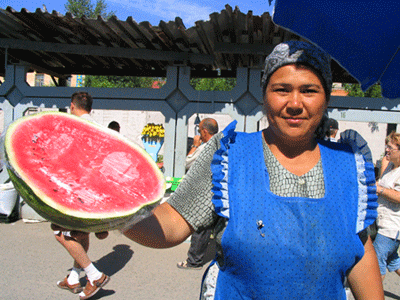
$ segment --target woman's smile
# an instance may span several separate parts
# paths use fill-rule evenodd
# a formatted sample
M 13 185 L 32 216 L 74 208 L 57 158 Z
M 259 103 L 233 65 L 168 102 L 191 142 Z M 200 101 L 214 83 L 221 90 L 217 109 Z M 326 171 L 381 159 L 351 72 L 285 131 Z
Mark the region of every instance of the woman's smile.
M 281 117 L 286 120 L 286 122 L 290 125 L 300 125 L 303 121 L 304 123 L 305 118 L 301 118 L 289 117 Z

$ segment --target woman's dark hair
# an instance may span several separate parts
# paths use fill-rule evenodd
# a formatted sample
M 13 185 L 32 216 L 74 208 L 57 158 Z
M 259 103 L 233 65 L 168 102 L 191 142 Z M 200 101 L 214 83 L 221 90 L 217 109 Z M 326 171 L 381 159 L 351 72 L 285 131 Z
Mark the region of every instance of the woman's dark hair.
M 108 128 L 112 129 L 119 132 L 120 130 L 120 126 L 118 122 L 114 121 L 113 121 L 108 124 Z

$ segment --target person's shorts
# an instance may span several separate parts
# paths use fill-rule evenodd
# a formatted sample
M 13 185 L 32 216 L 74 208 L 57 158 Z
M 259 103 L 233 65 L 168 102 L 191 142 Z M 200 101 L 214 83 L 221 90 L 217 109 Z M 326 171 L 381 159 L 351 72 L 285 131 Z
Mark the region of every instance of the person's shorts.
M 396 270 L 400 269 L 400 258 L 397 252 L 400 244 L 399 240 L 392 239 L 382 235 L 378 233 L 373 244 L 377 255 L 381 275 L 386 275 L 386 268 L 390 272 L 396 271 Z
M 51 223 L 51 228 L 53 231 L 55 235 L 63 234 L 64 236 L 71 237 L 71 231 L 68 230 L 55 224 Z
M 80 236 L 83 234 L 90 234 L 86 232 L 76 231 L 71 231 L 52 223 L 51 224 L 51 228 L 56 236 L 61 234 L 65 236 L 66 237 L 75 238 L 79 235 Z M 101 232 L 96 232 L 95 235 L 97 238 L 101 240 L 107 238 L 109 234 L 108 231 L 105 231 Z
M 56 236 L 61 234 L 65 236 L 66 237 L 72 238 L 76 238 L 77 235 L 84 234 L 89 234 L 79 231 L 72 231 L 65 228 L 59 226 L 53 223 L 51 223 L 51 228 Z

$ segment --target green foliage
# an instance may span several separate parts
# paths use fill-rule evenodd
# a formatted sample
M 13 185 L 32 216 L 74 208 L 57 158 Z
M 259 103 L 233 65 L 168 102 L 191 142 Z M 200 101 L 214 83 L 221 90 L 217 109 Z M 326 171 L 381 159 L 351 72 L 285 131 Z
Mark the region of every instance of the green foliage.
M 355 97 L 365 97 L 376 98 L 380 98 L 382 97 L 381 90 L 381 86 L 377 84 L 374 85 L 370 87 L 367 91 L 363 92 L 359 84 L 344 84 L 343 86 L 345 90 L 349 93 L 348 96 Z
M 100 15 L 107 20 L 109 18 L 116 13 L 112 12 L 107 12 L 107 5 L 104 0 L 97 0 L 95 7 L 90 0 L 67 0 L 67 2 L 65 5 L 65 11 L 72 13 L 76 17 L 81 17 L 85 16 L 88 18 L 96 18 Z
M 97 0 L 96 5 L 93 11 L 94 16 L 96 16 L 101 15 L 104 19 L 108 19 L 109 18 L 113 15 L 115 15 L 115 12 L 110 12 L 106 13 L 107 9 L 107 5 L 104 0 Z
M 381 86 L 379 85 L 372 85 L 365 93 L 365 97 L 378 98 L 382 98 Z
M 190 80 L 190 84 L 195 90 L 212 91 L 228 91 L 233 89 L 236 85 L 236 78 L 224 78 L 220 77 L 222 78 L 193 78 Z
M 90 75 L 86 76 L 85 75 L 84 84 L 85 87 L 96 87 L 119 88 L 151 88 L 153 83 L 155 79 L 151 77 L 145 77 L 123 76 L 95 76 Z
M 66 11 L 72 13 L 74 16 L 79 17 L 85 16 L 89 17 L 90 16 L 93 9 L 90 0 L 68 0 L 64 7 Z

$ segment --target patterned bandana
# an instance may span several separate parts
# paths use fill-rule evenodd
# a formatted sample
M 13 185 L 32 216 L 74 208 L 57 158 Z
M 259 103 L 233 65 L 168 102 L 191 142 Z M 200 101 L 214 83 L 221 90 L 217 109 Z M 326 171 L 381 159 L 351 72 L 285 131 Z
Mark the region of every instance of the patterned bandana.
M 262 86 L 264 92 L 269 78 L 278 68 L 286 65 L 298 63 L 308 65 L 319 71 L 325 82 L 323 83 L 329 96 L 332 88 L 332 78 L 330 64 L 331 59 L 329 55 L 321 49 L 312 44 L 300 41 L 288 41 L 277 45 L 268 57 L 266 58 L 265 63 L 264 74 L 262 80 Z

